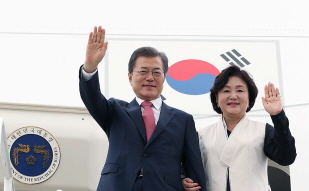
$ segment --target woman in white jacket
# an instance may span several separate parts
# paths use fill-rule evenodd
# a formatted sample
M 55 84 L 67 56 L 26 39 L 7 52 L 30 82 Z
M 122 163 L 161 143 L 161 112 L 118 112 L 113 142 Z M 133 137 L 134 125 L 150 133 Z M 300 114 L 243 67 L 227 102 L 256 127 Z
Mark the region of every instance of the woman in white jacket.
M 280 92 L 271 82 L 264 87 L 265 95 L 262 100 L 265 110 L 270 114 L 274 127 L 269 124 L 250 120 L 246 115 L 254 105 L 258 90 L 253 80 L 246 71 L 242 70 L 236 66 L 230 66 L 222 71 L 216 78 L 210 94 L 212 104 L 214 109 L 217 113 L 222 114 L 217 123 L 198 130 L 200 145 L 206 178 L 207 191 L 266 191 L 271 190 L 268 183 L 267 166 L 268 157 L 269 158 L 281 165 L 289 165 L 293 163 L 296 157 L 295 141 L 289 130 L 289 122 L 282 107 Z M 200 186 L 188 177 L 183 180 L 183 185 L 186 191 L 200 190 Z

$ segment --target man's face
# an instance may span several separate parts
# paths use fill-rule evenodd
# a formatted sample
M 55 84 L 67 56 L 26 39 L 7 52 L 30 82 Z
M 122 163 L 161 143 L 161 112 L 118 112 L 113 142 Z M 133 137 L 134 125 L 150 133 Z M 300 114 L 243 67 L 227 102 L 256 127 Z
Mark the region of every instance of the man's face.
M 146 101 L 154 100 L 155 99 L 159 97 L 163 89 L 163 85 L 165 78 L 162 59 L 159 56 L 155 57 L 145 57 L 141 56 L 136 59 L 135 65 L 133 69 L 133 73 L 128 75 L 130 83 L 137 97 Z

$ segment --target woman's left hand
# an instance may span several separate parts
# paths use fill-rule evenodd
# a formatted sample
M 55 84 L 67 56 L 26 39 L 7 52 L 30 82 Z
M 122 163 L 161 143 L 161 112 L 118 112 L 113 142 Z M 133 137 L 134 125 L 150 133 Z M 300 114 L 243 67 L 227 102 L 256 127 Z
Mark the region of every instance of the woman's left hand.
M 265 93 L 265 97 L 262 97 L 262 101 L 265 109 L 270 115 L 275 115 L 279 114 L 282 110 L 282 106 L 281 97 L 279 90 L 279 89 L 274 87 L 274 84 L 270 83 L 269 82 L 267 86 L 266 84 L 264 89 Z

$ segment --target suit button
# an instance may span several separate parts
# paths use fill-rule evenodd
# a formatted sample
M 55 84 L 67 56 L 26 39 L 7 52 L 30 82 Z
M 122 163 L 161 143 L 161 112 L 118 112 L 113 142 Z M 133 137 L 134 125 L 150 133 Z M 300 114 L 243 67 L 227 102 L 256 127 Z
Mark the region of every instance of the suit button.
M 148 153 L 144 153 L 143 155 L 144 157 L 148 157 Z
M 134 172 L 134 173 L 138 174 L 136 173 L 139 173 L 140 170 L 139 169 L 135 169 Z

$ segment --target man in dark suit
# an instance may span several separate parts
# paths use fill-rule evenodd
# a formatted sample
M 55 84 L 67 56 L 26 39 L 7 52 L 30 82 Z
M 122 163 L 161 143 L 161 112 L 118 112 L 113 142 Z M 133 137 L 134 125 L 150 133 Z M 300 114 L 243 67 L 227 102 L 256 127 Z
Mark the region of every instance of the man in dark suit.
M 107 42 L 105 42 L 105 30 L 100 27 L 94 27 L 94 32 L 90 32 L 87 48 L 85 64 L 80 69 L 80 93 L 83 101 L 91 115 L 105 132 L 109 140 L 109 148 L 106 162 L 102 171 L 97 191 L 170 191 L 183 190 L 181 179 L 182 169 L 188 177 L 192 178 L 196 182 L 200 182 L 201 190 L 206 191 L 205 178 L 194 121 L 192 116 L 180 110 L 170 107 L 163 102 L 160 95 L 162 91 L 166 73 L 168 69 L 168 60 L 165 54 L 150 47 L 143 47 L 134 51 L 129 61 L 128 74 L 129 81 L 136 96 L 130 103 L 120 100 L 112 98 L 107 100 L 101 93 L 98 77 L 97 66 L 104 57 L 107 47 Z M 154 119 L 154 130 L 150 133 L 143 121 L 142 112 L 147 109 L 140 106 L 145 101 L 151 102 L 152 106 L 150 110 Z

